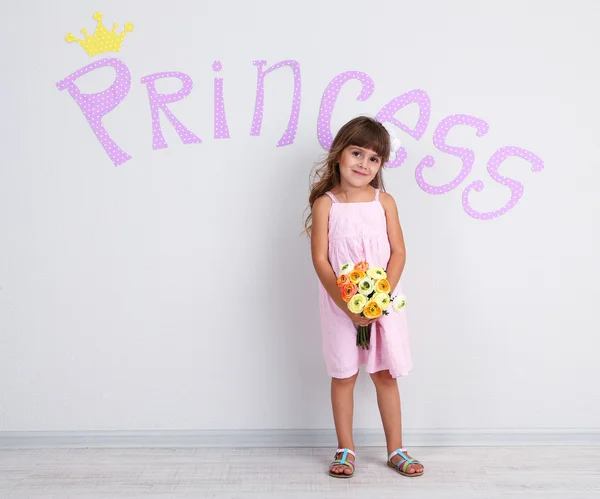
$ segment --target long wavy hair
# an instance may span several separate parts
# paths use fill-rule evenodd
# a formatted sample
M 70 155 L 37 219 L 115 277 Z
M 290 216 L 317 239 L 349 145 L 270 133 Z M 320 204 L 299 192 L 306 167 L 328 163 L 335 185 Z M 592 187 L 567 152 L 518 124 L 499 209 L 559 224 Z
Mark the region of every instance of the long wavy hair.
M 382 176 L 383 167 L 388 162 L 390 154 L 390 137 L 384 126 L 379 122 L 367 116 L 360 116 L 351 120 L 341 127 L 333 141 L 330 150 L 324 159 L 316 164 L 310 175 L 310 185 L 309 206 L 305 209 L 309 211 L 305 221 L 305 232 L 310 238 L 312 230 L 312 210 L 315 200 L 340 184 L 340 176 L 339 161 L 342 153 L 346 147 L 357 146 L 375 151 L 382 159 L 382 165 L 370 185 L 385 192 Z

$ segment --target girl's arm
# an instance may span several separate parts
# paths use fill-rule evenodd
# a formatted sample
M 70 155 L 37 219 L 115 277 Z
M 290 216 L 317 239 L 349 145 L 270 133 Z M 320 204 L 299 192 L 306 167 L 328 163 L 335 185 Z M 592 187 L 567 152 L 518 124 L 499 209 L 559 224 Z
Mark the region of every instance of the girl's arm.
M 311 247 L 312 259 L 315 270 L 323 286 L 338 307 L 348 315 L 351 313 L 343 299 L 337 285 L 337 279 L 334 271 L 329 261 L 328 252 L 328 218 L 332 202 L 329 196 L 325 195 L 317 199 L 314 204 L 312 210 L 312 224 Z
M 391 254 L 387 270 L 386 268 L 387 278 L 392 291 L 395 289 L 401 277 L 406 261 L 406 252 L 402 229 L 399 220 L 397 207 L 394 199 L 389 193 L 382 193 L 380 196 L 381 203 L 384 208 L 386 217 L 388 237 L 391 250 Z

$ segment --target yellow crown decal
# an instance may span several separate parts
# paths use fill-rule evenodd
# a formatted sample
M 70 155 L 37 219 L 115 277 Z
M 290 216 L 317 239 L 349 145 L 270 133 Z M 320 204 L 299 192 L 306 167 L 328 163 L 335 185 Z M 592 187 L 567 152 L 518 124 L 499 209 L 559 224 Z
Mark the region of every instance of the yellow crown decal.
M 132 32 L 134 28 L 132 23 L 126 23 L 122 32 L 117 35 L 116 31 L 118 24 L 114 22 L 112 31 L 108 31 L 101 21 L 103 13 L 97 12 L 92 16 L 97 22 L 96 30 L 92 36 L 88 35 L 87 31 L 85 28 L 80 31 L 85 35 L 85 40 L 76 39 L 72 33 L 68 33 L 64 39 L 69 43 L 76 42 L 83 47 L 90 57 L 100 53 L 111 52 L 116 52 L 120 51 L 122 42 L 127 32 Z

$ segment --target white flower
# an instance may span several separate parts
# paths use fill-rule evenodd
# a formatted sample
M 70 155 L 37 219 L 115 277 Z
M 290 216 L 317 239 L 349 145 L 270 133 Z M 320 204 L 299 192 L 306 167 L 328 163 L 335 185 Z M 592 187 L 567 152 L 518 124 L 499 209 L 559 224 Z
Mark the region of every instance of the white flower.
M 392 127 L 389 123 L 383 123 L 383 125 L 389 133 L 390 137 L 390 156 L 389 161 L 396 159 L 397 152 L 400 148 L 402 144 L 399 138 L 397 138 L 394 131 Z
M 348 274 L 354 270 L 355 263 L 350 262 L 343 264 L 340 270 L 340 275 L 347 274 Z
M 358 285 L 358 289 L 359 293 L 368 296 L 372 293 L 375 285 L 374 280 L 370 277 L 366 277 L 359 281 Z
M 405 306 L 406 302 L 406 297 L 403 295 L 397 295 L 393 298 L 392 305 L 394 311 L 398 312 Z

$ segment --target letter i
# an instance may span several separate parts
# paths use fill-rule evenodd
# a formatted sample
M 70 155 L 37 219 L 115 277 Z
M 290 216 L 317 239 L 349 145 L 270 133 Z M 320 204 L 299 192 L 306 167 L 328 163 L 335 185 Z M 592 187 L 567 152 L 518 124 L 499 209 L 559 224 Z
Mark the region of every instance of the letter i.
M 214 82 L 214 138 L 230 138 L 225 112 L 223 93 L 223 78 L 219 78 L 215 77 Z M 216 72 L 221 71 L 222 65 L 219 60 L 213 63 L 212 69 Z

